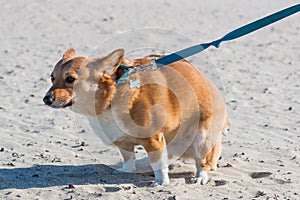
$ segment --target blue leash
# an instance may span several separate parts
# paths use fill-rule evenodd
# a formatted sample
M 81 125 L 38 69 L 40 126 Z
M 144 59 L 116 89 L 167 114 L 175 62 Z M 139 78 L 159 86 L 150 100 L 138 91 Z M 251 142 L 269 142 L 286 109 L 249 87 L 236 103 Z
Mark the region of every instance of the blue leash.
M 185 58 L 201 52 L 211 46 L 218 48 L 223 41 L 229 41 L 243 36 L 262 28 L 282 19 L 294 14 L 300 11 L 300 3 L 290 7 L 255 21 L 241 27 L 230 32 L 221 38 L 212 42 L 195 45 L 168 55 L 155 60 L 156 66 L 155 70 L 157 70 L 164 66 L 183 59 Z M 151 61 L 150 65 L 142 66 L 128 67 L 124 65 L 119 65 L 125 69 L 125 73 L 116 83 L 125 83 L 129 76 L 140 71 L 144 71 L 147 69 L 152 68 L 154 69 L 153 61 Z

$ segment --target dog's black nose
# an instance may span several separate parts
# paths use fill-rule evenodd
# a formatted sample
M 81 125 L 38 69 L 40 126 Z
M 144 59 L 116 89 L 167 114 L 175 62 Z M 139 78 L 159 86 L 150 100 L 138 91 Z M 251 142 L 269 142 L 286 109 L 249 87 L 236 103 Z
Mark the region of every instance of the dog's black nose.
M 51 105 L 53 103 L 54 99 L 51 94 L 46 94 L 44 98 L 43 99 L 44 103 L 47 105 Z

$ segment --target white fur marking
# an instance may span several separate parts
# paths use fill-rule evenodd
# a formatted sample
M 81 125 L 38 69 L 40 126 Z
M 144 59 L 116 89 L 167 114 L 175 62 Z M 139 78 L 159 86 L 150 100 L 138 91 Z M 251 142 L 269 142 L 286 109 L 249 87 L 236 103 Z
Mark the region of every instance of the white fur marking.
M 199 153 L 201 147 L 207 136 L 207 131 L 203 130 L 202 130 L 199 132 L 201 133 L 196 135 L 194 140 L 192 144 L 193 148 L 195 152 L 194 151 L 194 155 L 200 155 L 200 151 Z
M 105 144 L 111 144 L 121 137 L 127 134 L 120 129 L 115 121 L 114 117 L 111 110 L 105 110 L 99 115 L 95 117 L 93 117 L 89 116 L 88 118 L 91 126 L 93 130 L 102 140 Z

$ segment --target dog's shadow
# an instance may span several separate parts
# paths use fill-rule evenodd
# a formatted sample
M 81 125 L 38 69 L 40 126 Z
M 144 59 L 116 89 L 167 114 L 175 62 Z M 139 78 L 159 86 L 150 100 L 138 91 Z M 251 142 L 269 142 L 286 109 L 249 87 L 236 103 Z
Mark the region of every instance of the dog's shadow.
M 67 187 L 70 185 L 101 184 L 107 184 L 105 185 L 116 184 L 124 184 L 129 183 L 133 184 L 138 187 L 146 187 L 150 185 L 154 179 L 153 172 L 141 173 L 124 173 L 116 175 L 112 174 L 114 170 L 113 168 L 103 164 L 89 164 L 87 165 L 76 166 L 68 165 L 38 165 L 27 168 L 4 168 L 0 169 L 0 190 L 5 189 L 17 189 L 40 188 L 44 188 L 48 187 L 57 186 Z M 185 178 L 186 182 L 191 176 L 191 171 L 186 173 L 170 173 L 170 178 Z

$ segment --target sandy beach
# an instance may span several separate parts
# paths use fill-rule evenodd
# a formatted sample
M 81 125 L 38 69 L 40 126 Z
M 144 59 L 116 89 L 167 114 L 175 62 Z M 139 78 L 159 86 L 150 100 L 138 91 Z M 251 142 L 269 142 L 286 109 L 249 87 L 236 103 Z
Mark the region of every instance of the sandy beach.
M 172 167 L 169 174 L 171 179 L 170 185 L 166 186 L 149 187 L 154 178 L 153 172 L 115 175 L 111 174 L 115 167 L 120 165 L 121 157 L 114 147 L 106 146 L 92 131 L 85 117 L 74 113 L 68 109 L 53 109 L 43 104 L 42 98 L 51 85 L 50 76 L 54 65 L 61 57 L 64 51 L 70 47 L 75 48 L 79 55 L 92 56 L 103 56 L 117 48 L 124 48 L 129 57 L 158 50 L 164 53 L 175 51 L 197 43 L 208 42 L 221 37 L 228 32 L 245 24 L 299 2 L 295 0 L 237 1 L 232 0 L 158 1 L 133 0 L 129 1 L 97 1 L 19 0 L 5 1 L 1 0 L 0 29 L 0 199 L 165 199 L 169 200 L 196 199 L 300 199 L 300 69 L 300 13 L 294 15 L 237 40 L 223 43 L 219 49 L 211 48 L 202 53 L 188 59 L 208 76 L 220 89 L 226 102 L 229 115 L 229 131 L 223 138 L 223 152 L 216 171 L 209 172 L 209 181 L 207 185 L 191 184 L 190 179 L 195 173 L 194 163 L 177 161 Z M 145 170 L 143 161 L 137 163 L 138 167 Z M 144 50 L 134 51 L 141 46 Z

